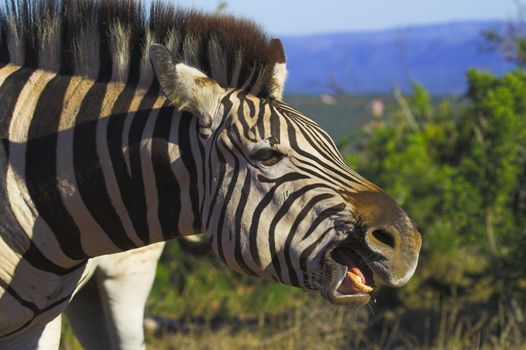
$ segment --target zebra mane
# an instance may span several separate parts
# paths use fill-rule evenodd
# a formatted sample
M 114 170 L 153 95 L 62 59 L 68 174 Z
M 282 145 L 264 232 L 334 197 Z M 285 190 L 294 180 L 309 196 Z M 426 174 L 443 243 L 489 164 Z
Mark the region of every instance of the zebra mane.
M 248 20 L 235 18 L 229 15 L 207 14 L 194 10 L 184 10 L 157 0 L 147 6 L 139 0 L 6 0 L 6 4 L 0 6 L 0 65 L 11 63 L 27 67 L 44 69 L 64 75 L 82 75 L 101 81 L 121 81 L 128 84 L 139 84 L 154 75 L 149 56 L 149 46 L 153 43 L 159 43 L 168 47 L 176 59 L 196 68 L 213 78 L 222 86 L 236 88 L 264 97 L 270 96 L 273 88 L 273 69 L 275 64 L 284 62 L 282 51 L 275 49 L 275 42 L 268 37 L 258 25 Z

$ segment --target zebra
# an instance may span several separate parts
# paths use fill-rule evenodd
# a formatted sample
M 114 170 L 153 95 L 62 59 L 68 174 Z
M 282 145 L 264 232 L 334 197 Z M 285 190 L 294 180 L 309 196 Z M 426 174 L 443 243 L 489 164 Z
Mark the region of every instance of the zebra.
M 57 348 L 60 335 L 60 316 L 75 292 L 86 281 L 90 258 L 140 247 L 204 231 L 215 253 L 228 267 L 241 273 L 315 291 L 334 304 L 361 305 L 368 303 L 377 284 L 400 287 L 415 273 L 422 237 L 407 215 L 386 193 L 347 166 L 329 135 L 308 117 L 281 101 L 286 69 L 282 45 L 252 22 L 228 16 L 181 10 L 161 2 L 154 2 L 148 7 L 132 0 L 11 0 L 0 11 L 0 138 L 2 142 L 0 149 L 0 348 Z

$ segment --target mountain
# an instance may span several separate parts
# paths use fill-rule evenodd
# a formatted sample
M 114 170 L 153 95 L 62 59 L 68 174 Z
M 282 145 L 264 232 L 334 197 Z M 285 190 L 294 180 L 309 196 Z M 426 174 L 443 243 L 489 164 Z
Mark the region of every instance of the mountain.
M 286 36 L 281 38 L 287 54 L 289 74 L 286 90 L 288 94 L 315 94 L 336 92 L 334 86 L 355 94 L 380 93 L 388 92 L 396 85 L 407 91 L 413 82 L 421 83 L 431 92 L 437 94 L 463 93 L 466 87 L 465 73 L 468 68 L 474 68 L 492 71 L 496 74 L 501 74 L 513 68 L 513 65 L 505 61 L 501 55 L 487 49 L 488 45 L 482 37 L 481 32 L 490 29 L 504 30 L 504 22 L 486 21 L 482 22 L 458 22 L 434 25 L 416 26 L 379 31 L 321 34 L 298 36 Z

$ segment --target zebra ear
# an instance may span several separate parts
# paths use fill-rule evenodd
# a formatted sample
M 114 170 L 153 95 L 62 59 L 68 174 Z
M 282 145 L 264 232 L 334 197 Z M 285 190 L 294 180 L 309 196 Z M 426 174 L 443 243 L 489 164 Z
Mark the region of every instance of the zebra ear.
M 286 60 L 284 49 L 282 43 L 279 38 L 275 38 L 271 40 L 270 49 L 275 58 L 275 62 L 273 70 L 273 83 L 272 96 L 276 99 L 281 100 L 283 94 L 286 77 L 287 77 Z
M 200 116 L 200 131 L 202 135 L 206 137 L 210 136 L 212 123 L 214 117 L 221 100 L 226 92 L 219 84 L 197 69 L 176 61 L 169 50 L 165 46 L 153 43 L 150 47 L 150 55 L 153 66 L 162 91 L 173 105 L 179 110 L 184 110 Z

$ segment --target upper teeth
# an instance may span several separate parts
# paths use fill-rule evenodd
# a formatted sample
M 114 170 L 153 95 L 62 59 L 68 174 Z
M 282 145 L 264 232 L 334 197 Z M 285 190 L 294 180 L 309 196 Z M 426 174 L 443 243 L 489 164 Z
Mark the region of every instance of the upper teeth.
M 357 275 L 352 272 L 348 271 L 347 274 L 353 283 L 354 288 L 363 293 L 369 293 L 373 291 L 373 288 L 364 284 L 361 276 Z

